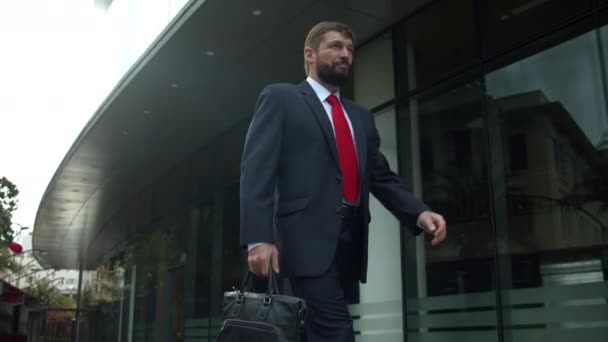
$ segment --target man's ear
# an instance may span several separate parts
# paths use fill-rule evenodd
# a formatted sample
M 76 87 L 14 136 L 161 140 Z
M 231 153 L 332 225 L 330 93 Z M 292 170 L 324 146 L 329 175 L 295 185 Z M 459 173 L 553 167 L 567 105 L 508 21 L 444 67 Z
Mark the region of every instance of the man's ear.
M 304 50 L 304 58 L 309 64 L 312 63 L 313 59 L 314 51 L 309 47 L 305 47 Z

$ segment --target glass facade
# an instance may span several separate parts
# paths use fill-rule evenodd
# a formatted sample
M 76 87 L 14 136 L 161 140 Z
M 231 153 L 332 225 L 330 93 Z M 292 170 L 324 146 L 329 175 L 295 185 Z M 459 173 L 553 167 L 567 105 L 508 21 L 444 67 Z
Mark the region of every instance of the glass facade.
M 449 235 L 440 247 L 431 247 L 428 238 L 410 236 L 376 200 L 371 203 L 369 282 L 360 286 L 358 298 L 351 305 L 358 341 L 569 341 L 602 342 L 608 334 L 608 197 L 608 104 L 606 71 L 608 63 L 608 16 L 596 1 L 436 1 L 358 48 L 351 92 L 357 102 L 375 111 L 382 149 L 394 170 L 398 170 L 407 185 L 430 206 L 447 218 Z M 248 122 L 241 122 L 170 170 L 118 212 L 111 224 L 120 225 L 132 238 L 103 248 L 113 251 L 98 263 L 97 277 L 84 286 L 81 305 L 97 308 L 96 330 L 99 341 L 214 341 L 218 331 L 222 292 L 239 284 L 246 268 L 244 251 L 239 247 L 239 162 Z
M 605 27 L 593 23 L 599 16 L 589 2 L 479 2 L 470 7 L 463 1 L 449 13 L 470 10 L 477 14 L 473 32 L 466 26 L 450 31 L 448 40 L 458 42 L 472 54 L 458 53 L 454 63 L 447 62 L 456 72 L 433 61 L 420 60 L 428 47 L 411 38 L 419 30 L 408 21 L 396 28 L 395 58 L 401 62 L 401 77 L 397 79 L 399 124 L 403 164 L 413 170 L 404 176 L 431 207 L 445 215 L 449 228 L 449 238 L 442 246 L 433 248 L 426 242 L 403 239 L 407 341 L 465 340 L 470 341 L 563 341 L 581 338 L 587 341 L 601 341 L 608 331 L 606 235 L 608 224 L 607 198 L 602 198 L 607 181 L 606 136 L 607 127 Z M 448 17 L 442 14 L 450 5 L 445 2 L 428 7 L 424 12 L 449 26 L 468 16 Z M 449 44 L 432 50 L 446 61 L 451 61 Z M 430 62 L 432 71 L 445 70 L 440 75 L 422 72 Z

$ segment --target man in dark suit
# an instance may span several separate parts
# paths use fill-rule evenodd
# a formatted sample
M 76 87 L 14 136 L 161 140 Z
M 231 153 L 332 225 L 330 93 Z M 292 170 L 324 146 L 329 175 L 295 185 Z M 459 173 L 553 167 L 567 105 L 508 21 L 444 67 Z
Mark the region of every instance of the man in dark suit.
M 436 245 L 446 238 L 446 224 L 442 216 L 433 212 L 406 190 L 398 176 L 390 170 L 387 160 L 379 151 L 380 141 L 372 112 L 340 96 L 340 87 L 348 78 L 353 60 L 354 34 L 345 24 L 324 21 L 312 28 L 305 41 L 304 54 L 307 79 L 298 85 L 286 84 L 270 84 L 261 93 L 247 134 L 241 166 L 241 244 L 248 248 L 248 264 L 251 272 L 266 277 L 270 264 L 276 273 L 289 277 L 295 295 L 306 300 L 309 310 L 306 322 L 305 336 L 308 342 L 332 341 L 354 341 L 352 321 L 347 308 L 349 290 L 356 281 L 366 282 L 370 191 L 406 227 L 417 233 L 424 231 L 433 236 L 432 244 Z

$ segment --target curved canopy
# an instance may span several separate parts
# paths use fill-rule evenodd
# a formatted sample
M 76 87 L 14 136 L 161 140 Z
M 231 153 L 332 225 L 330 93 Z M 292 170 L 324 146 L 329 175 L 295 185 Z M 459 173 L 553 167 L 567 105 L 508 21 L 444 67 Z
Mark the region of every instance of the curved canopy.
M 308 29 L 320 20 L 338 20 L 350 24 L 362 42 L 380 32 L 424 1 L 359 0 L 347 1 L 302 0 L 298 1 L 260 0 L 253 5 L 249 0 L 190 1 L 115 88 L 91 119 L 66 155 L 47 188 L 38 210 L 33 235 L 33 247 L 48 252 L 37 257 L 43 267 L 61 269 L 93 268 L 107 250 L 93 247 L 106 245 L 99 239 L 126 240 L 125 233 L 107 223 L 130 198 L 172 166 L 228 128 L 249 116 L 258 94 L 264 85 L 274 82 L 300 82 L 303 78 L 302 63 L 302 45 Z M 261 9 L 262 15 L 253 15 L 255 9 Z

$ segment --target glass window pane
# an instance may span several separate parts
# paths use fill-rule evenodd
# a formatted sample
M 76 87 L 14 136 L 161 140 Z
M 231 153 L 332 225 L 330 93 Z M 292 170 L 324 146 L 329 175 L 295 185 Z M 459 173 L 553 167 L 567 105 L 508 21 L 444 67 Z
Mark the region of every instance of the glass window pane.
M 602 341 L 608 332 L 608 289 L 605 285 L 608 218 L 608 163 L 605 140 L 608 130 L 605 86 L 598 42 L 598 31 L 592 31 L 496 71 L 486 76 L 488 118 L 495 192 L 494 204 L 499 251 L 499 259 L 506 341 L 546 341 L 580 339 L 587 341 Z
M 407 87 L 400 90 L 399 95 L 436 81 L 457 70 L 477 60 L 478 52 L 472 1 L 468 0 L 443 1 L 426 9 L 395 29 L 394 37 L 397 41 L 400 69 L 406 68 L 406 71 L 397 70 L 397 75 L 407 81 Z
M 406 239 L 404 248 L 407 254 L 405 267 L 408 340 L 423 341 L 447 340 L 480 341 L 497 341 L 496 293 L 493 279 L 495 274 L 494 249 L 489 201 L 490 197 L 487 154 L 487 142 L 483 121 L 483 100 L 481 82 L 475 81 L 442 93 L 411 98 L 408 103 L 401 107 L 400 140 L 412 140 L 412 162 L 414 187 L 432 209 L 445 216 L 449 229 L 449 237 L 440 246 L 431 247 L 429 237 Z
M 494 1 L 479 1 L 480 11 L 480 21 L 484 54 L 490 54 L 511 47 L 525 40 L 532 39 L 575 16 L 590 10 L 593 0 L 565 0 L 543 1 L 515 0 L 496 0 Z
M 355 53 L 354 86 L 354 98 L 359 104 L 371 109 L 395 98 L 394 83 L 393 60 L 392 40 L 390 35 L 386 34 L 378 38 L 362 47 L 357 49 Z

